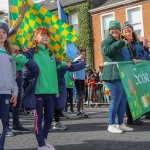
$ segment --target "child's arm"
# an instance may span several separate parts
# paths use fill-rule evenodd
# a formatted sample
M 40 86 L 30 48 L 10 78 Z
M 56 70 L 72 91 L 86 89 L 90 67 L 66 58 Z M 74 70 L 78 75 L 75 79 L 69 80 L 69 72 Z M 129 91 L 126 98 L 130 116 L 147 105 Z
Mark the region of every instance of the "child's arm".
M 15 107 L 17 103 L 18 87 L 16 81 L 16 64 L 14 60 L 12 58 L 11 64 L 12 64 L 13 78 L 13 85 L 12 96 L 10 100 L 11 104 L 12 102 L 12 107 Z

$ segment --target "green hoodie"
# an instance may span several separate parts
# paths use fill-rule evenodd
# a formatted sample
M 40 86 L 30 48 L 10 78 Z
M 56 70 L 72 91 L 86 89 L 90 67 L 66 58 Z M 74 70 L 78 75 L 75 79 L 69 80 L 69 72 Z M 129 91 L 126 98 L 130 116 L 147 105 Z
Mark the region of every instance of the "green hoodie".
M 38 94 L 57 94 L 58 92 L 58 84 L 57 73 L 56 64 L 56 60 L 53 54 L 51 57 L 49 54 L 49 49 L 45 49 L 42 45 L 38 45 L 38 52 L 34 54 L 33 60 L 38 64 L 40 72 L 39 75 L 36 85 L 36 88 L 35 93 Z

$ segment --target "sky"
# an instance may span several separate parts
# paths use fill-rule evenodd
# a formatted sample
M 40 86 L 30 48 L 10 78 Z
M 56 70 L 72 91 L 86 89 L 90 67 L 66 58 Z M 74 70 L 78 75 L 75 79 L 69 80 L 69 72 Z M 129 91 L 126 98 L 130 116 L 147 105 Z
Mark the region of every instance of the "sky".
M 8 0 L 0 0 L 0 10 L 3 10 L 7 12 L 8 10 Z M 35 2 L 39 2 L 44 0 L 32 0 Z

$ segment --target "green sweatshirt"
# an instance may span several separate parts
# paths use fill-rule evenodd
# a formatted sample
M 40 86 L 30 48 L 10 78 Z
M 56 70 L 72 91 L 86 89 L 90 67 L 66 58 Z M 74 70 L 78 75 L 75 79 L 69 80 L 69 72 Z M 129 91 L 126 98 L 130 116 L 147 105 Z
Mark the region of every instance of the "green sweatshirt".
M 24 56 L 25 55 L 19 54 L 15 57 L 14 58 L 14 59 L 16 63 L 16 69 L 17 71 L 21 71 L 22 70 L 22 66 L 30 60 L 28 59 Z
M 64 76 L 65 80 L 66 88 L 73 88 L 74 86 L 74 82 L 71 78 L 72 75 L 73 77 L 73 73 L 68 71 L 67 71 L 65 75 Z
M 42 45 L 38 45 L 39 51 L 38 49 L 38 53 L 35 53 L 33 59 L 38 65 L 39 67 L 40 72 L 39 75 L 36 85 L 36 88 L 35 93 L 38 94 L 57 94 L 58 92 L 58 82 L 57 75 L 56 64 L 56 60 L 54 56 L 52 55 L 51 57 L 49 54 L 49 49 L 45 49 Z

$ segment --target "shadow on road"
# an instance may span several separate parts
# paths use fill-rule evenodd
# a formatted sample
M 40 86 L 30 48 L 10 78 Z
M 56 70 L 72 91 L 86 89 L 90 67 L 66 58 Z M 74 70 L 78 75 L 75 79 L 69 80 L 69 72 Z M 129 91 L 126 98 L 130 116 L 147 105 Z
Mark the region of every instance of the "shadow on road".
M 130 141 L 123 141 L 107 140 L 90 140 L 86 141 L 82 141 L 85 143 L 81 144 L 63 145 L 55 146 L 56 150 L 128 150 L 126 149 L 133 150 L 148 150 L 150 146 L 150 142 L 146 141 L 148 142 L 141 141 L 137 142 L 132 141 L 128 142 Z M 23 150 L 38 150 L 35 148 L 29 148 L 27 149 L 20 149 Z M 19 149 L 6 149 L 9 150 L 21 150 Z

